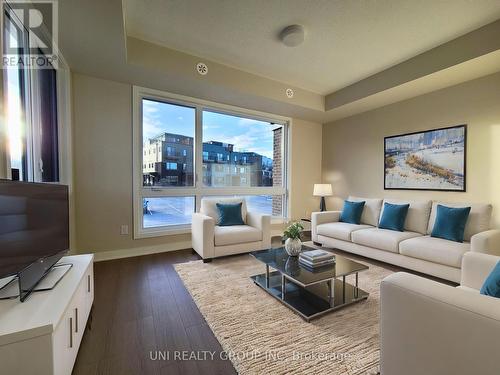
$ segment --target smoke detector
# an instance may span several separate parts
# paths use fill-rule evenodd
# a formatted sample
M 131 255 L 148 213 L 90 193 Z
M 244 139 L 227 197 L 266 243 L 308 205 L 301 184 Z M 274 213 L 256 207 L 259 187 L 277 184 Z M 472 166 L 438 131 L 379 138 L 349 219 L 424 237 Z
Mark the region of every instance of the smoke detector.
M 201 63 L 201 62 L 197 64 L 196 67 L 197 72 L 201 75 L 206 75 L 208 72 L 208 67 L 205 63 Z
M 305 36 L 305 28 L 301 25 L 291 25 L 286 27 L 280 32 L 279 37 L 284 44 L 289 47 L 295 47 L 299 45 L 304 42 Z

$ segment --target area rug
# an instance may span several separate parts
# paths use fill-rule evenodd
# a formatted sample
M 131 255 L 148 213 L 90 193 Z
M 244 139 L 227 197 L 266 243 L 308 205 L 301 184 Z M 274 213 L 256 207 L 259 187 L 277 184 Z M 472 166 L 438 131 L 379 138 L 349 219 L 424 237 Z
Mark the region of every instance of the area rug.
M 249 254 L 239 256 L 217 259 L 210 263 L 196 261 L 175 265 L 177 271 L 207 322 L 222 346 L 224 353 L 232 362 L 238 373 L 243 375 L 268 374 L 377 374 L 379 360 L 379 287 L 382 279 L 393 272 L 370 264 L 369 269 L 359 274 L 359 286 L 370 294 L 368 300 L 340 309 L 308 323 L 269 295 L 249 279 L 251 275 L 263 273 L 266 267 Z

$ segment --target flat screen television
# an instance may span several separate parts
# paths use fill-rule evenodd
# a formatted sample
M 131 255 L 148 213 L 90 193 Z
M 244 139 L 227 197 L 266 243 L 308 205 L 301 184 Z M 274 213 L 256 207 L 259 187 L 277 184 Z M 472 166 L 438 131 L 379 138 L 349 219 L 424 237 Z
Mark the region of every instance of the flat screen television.
M 20 298 L 23 302 L 39 282 L 69 249 L 69 210 L 68 187 L 64 185 L 22 182 L 5 180 L 0 180 L 0 278 L 15 275 L 19 277 Z

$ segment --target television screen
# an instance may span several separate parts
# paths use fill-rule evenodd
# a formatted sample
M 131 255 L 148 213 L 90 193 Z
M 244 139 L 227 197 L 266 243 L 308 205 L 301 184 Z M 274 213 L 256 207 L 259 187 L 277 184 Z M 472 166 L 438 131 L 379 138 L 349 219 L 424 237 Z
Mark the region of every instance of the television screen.
M 36 285 L 39 280 L 59 259 L 69 248 L 69 222 L 68 187 L 63 185 L 30 183 L 0 180 L 0 278 L 17 274 L 24 270 L 24 275 L 33 280 L 32 284 Z M 24 286 L 30 290 L 29 285 Z

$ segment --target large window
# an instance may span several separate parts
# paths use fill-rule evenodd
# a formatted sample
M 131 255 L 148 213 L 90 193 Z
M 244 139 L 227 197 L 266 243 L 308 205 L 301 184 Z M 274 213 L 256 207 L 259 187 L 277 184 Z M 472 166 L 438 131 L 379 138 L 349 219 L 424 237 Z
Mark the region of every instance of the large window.
M 235 108 L 135 87 L 134 92 L 134 186 L 135 236 L 142 237 L 189 231 L 192 213 L 198 210 L 203 196 L 244 196 L 250 210 L 281 217 L 286 215 L 287 190 L 286 181 L 287 119 Z

